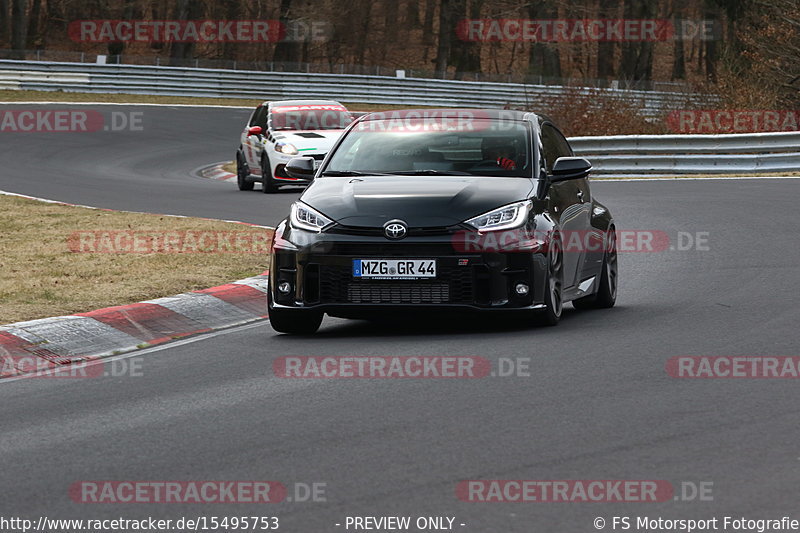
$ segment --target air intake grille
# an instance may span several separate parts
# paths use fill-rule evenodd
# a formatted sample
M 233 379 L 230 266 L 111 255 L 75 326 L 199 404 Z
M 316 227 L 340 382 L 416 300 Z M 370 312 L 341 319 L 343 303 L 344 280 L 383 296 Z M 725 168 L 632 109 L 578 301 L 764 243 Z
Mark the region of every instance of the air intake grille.
M 406 285 L 400 285 L 392 283 L 350 283 L 347 288 L 347 299 L 349 303 L 369 303 L 376 304 L 380 303 L 415 304 L 437 304 L 449 302 L 449 286 L 445 283 Z

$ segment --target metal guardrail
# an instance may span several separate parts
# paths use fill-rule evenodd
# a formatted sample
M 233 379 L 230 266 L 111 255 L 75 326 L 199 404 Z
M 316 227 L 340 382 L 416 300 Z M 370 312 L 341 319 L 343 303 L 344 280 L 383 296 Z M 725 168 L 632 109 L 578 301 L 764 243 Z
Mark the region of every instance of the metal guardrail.
M 554 86 L 573 86 L 577 80 L 585 87 L 681 92 L 692 91 L 691 86 L 685 82 L 601 78 L 593 79 L 582 77 L 578 79 L 531 74 L 520 71 L 500 73 L 484 72 L 450 71 L 444 72 L 421 68 L 357 64 L 331 63 L 326 61 L 306 62 L 282 62 L 263 59 L 241 60 L 205 58 L 198 57 L 182 59 L 155 55 L 133 54 L 111 55 L 105 54 L 106 64 L 113 64 L 166 66 L 192 68 L 281 72 L 347 74 L 384 76 L 395 76 L 399 68 L 409 78 L 451 79 L 487 82 L 532 84 Z M 48 49 L 18 50 L 0 49 L 0 59 L 27 61 L 93 63 L 101 56 L 95 52 L 86 52 Z
M 545 102 L 549 105 L 568 96 L 564 87 L 521 84 L 337 74 L 241 71 L 133 65 L 109 65 L 31 61 L 0 60 L 0 87 L 29 90 L 132 94 L 263 99 L 311 98 L 333 98 L 347 102 L 387 105 L 462 107 L 536 106 Z M 605 98 L 623 99 L 636 105 L 644 116 L 657 116 L 671 110 L 709 101 L 709 97 L 673 92 L 585 88 L 577 91 L 597 96 L 599 104 Z
M 718 135 L 643 135 L 592 137 L 575 137 L 568 139 L 576 154 L 591 160 L 596 174 L 687 174 L 761 173 L 800 171 L 800 132 L 776 132 L 770 133 L 726 134 Z
M 337 74 L 243 71 L 132 65 L 109 65 L 32 61 L 0 60 L 0 88 L 27 90 L 215 97 L 256 99 L 331 98 L 349 102 L 389 105 L 460 107 L 481 107 L 550 105 L 565 95 L 565 87 L 552 86 Z M 577 153 L 591 159 L 597 174 L 652 174 L 774 172 L 800 171 L 800 132 L 720 135 L 647 135 L 592 137 L 575 137 L 569 140 Z M 619 98 L 636 104 L 643 116 L 657 116 L 681 107 L 714 104 L 710 97 L 667 92 L 605 89 L 578 89 L 602 98 Z

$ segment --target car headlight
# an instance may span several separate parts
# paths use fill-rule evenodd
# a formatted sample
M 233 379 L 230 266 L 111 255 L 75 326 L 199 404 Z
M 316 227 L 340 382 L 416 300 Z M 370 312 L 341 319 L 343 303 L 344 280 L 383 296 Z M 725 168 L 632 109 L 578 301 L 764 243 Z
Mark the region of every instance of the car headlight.
M 299 153 L 297 148 L 293 144 L 287 143 L 275 143 L 274 149 L 279 152 L 288 155 L 296 155 Z
M 464 222 L 470 225 L 479 231 L 491 231 L 511 229 L 518 227 L 524 224 L 532 207 L 532 201 L 526 200 L 498 208 L 468 220 Z
M 334 222 L 330 219 L 309 206 L 300 202 L 296 202 L 291 205 L 290 221 L 294 227 L 317 233 Z

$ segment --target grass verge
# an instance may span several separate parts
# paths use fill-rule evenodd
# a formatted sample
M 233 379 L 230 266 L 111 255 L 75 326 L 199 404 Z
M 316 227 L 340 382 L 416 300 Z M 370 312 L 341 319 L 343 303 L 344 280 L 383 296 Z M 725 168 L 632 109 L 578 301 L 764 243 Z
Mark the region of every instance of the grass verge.
M 87 311 L 110 306 L 127 304 L 213 286 L 262 273 L 267 267 L 264 229 L 221 221 L 108 211 L 54 204 L 17 197 L 0 195 L 0 294 L 0 324 Z M 91 253 L 84 250 L 122 251 L 130 244 L 133 231 L 137 236 L 151 233 L 156 236 L 177 235 L 168 253 L 163 253 L 164 246 L 141 246 L 140 250 L 157 250 L 153 253 Z M 251 239 L 254 244 L 228 248 L 212 244 L 215 235 L 242 236 L 243 242 Z M 204 246 L 192 246 L 190 240 L 180 236 L 199 236 L 210 235 Z

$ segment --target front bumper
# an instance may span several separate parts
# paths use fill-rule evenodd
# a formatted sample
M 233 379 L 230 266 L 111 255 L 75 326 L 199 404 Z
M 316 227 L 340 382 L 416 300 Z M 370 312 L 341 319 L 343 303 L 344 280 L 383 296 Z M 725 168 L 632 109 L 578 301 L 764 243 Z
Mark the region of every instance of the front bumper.
M 312 157 L 316 161 L 322 162 L 328 153 L 301 153 L 291 156 L 279 153 L 271 160 L 272 164 L 271 172 L 274 179 L 275 184 L 279 186 L 284 185 L 295 185 L 306 186 L 311 183 L 312 179 L 295 178 L 288 175 L 285 168 L 288 163 L 292 158 L 302 156 Z
M 281 163 L 276 166 L 273 172 L 274 181 L 276 185 L 300 185 L 305 186 L 311 183 L 311 179 L 296 178 L 288 175 L 285 168 L 285 164 Z
M 406 308 L 410 309 L 445 308 L 483 310 L 507 310 L 538 309 L 543 307 L 547 267 L 546 254 L 529 251 L 499 252 L 471 252 L 457 249 L 449 235 L 426 238 L 409 237 L 401 241 L 390 241 L 382 237 L 372 238 L 317 234 L 314 243 L 294 249 L 276 248 L 270 258 L 270 300 L 273 307 L 286 308 L 313 309 L 342 316 L 358 311 L 376 311 Z M 382 280 L 353 277 L 352 260 L 368 258 L 397 259 L 408 258 L 437 260 L 437 274 L 435 278 L 410 280 Z M 515 288 L 521 282 L 529 287 L 528 294 L 518 295 Z M 276 289 L 281 282 L 288 282 L 292 288 L 287 294 Z

